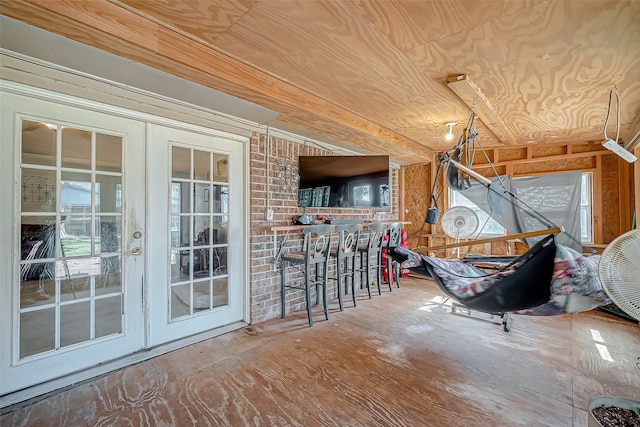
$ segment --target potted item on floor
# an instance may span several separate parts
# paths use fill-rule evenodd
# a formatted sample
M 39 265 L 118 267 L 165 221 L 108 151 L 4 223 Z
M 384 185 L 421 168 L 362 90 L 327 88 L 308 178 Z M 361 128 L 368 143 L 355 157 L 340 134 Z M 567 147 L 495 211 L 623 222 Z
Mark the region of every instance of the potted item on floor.
M 589 408 L 589 416 L 588 427 L 640 427 L 640 402 L 618 397 L 599 397 L 591 401 Z

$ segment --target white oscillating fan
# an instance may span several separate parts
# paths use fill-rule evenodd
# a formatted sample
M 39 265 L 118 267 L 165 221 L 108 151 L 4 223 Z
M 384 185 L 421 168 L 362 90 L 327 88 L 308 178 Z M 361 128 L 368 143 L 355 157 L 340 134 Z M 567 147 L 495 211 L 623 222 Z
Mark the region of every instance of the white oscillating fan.
M 455 206 L 446 211 L 443 215 L 441 221 L 441 225 L 445 233 L 450 237 L 458 239 L 470 237 L 477 229 L 479 225 L 479 219 L 475 212 L 470 208 L 463 206 Z
M 614 303 L 627 314 L 640 321 L 640 228 L 625 233 L 613 240 L 603 251 L 599 264 L 599 277 L 604 290 Z

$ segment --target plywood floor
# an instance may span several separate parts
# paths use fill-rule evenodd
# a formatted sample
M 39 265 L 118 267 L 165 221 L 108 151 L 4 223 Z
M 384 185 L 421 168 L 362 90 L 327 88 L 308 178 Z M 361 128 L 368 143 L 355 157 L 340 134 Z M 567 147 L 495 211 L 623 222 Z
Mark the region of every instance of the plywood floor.
M 307 327 L 306 312 L 298 312 L 214 338 L 125 369 L 65 391 L 0 417 L 0 426 L 176 426 L 193 425 L 238 426 L 551 426 L 586 426 L 588 401 L 598 395 L 623 395 L 640 401 L 640 370 L 633 365 L 640 354 L 640 326 L 600 311 L 555 317 L 515 317 L 512 331 L 506 334 L 500 326 L 484 318 L 450 313 L 433 282 L 423 279 L 402 279 L 401 288 L 367 300 L 363 293 L 356 308 L 347 303 L 344 313 L 337 310 L 337 301 L 332 301 L 330 321 L 323 320 L 320 307 L 316 307 L 314 328 Z

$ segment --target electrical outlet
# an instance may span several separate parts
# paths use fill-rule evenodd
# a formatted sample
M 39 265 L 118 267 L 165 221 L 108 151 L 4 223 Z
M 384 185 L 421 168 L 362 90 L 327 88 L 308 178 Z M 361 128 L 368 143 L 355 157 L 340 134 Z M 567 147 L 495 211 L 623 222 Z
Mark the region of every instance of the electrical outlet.
M 269 208 L 267 208 L 265 212 L 265 216 L 267 221 L 272 221 L 273 219 L 273 209 Z

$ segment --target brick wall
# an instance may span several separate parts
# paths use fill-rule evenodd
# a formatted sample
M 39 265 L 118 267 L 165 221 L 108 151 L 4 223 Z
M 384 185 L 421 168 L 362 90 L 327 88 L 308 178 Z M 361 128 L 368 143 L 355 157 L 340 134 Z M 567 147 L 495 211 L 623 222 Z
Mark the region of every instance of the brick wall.
M 332 155 L 330 151 L 313 146 L 272 137 L 269 145 L 265 135 L 256 134 L 251 138 L 250 153 L 250 210 L 251 214 L 250 247 L 250 292 L 251 322 L 256 323 L 280 316 L 281 309 L 280 298 L 280 265 L 272 262 L 274 257 L 273 234 L 269 227 L 276 226 L 291 225 L 294 218 L 303 213 L 297 206 L 297 194 L 284 194 L 279 187 L 274 166 L 278 159 L 285 156 L 297 163 L 298 155 Z M 391 169 L 391 193 L 392 213 L 377 213 L 368 208 L 307 208 L 306 213 L 310 215 L 325 214 L 333 218 L 393 221 L 398 219 L 398 170 Z M 302 291 L 287 291 L 287 312 L 304 309 L 304 295 Z M 303 235 L 293 232 L 287 235 L 287 249 L 301 247 Z M 287 280 L 301 282 L 303 277 L 290 266 L 287 272 Z M 273 212 L 273 221 L 266 221 L 267 197 Z M 335 284 L 331 283 L 328 289 L 328 299 L 336 299 Z M 283 241 L 284 233 L 277 233 L 278 245 Z M 271 150 L 267 153 L 268 144 Z

